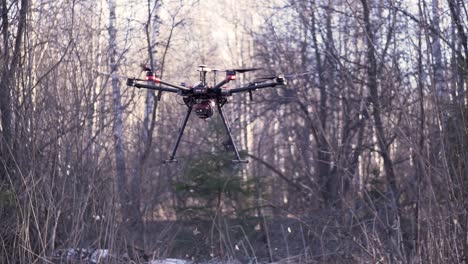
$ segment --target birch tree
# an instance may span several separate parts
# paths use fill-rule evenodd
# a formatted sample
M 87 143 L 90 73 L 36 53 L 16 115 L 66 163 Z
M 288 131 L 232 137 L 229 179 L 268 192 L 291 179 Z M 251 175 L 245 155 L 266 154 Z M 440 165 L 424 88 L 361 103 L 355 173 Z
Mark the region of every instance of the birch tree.
M 116 185 L 119 198 L 122 221 L 125 231 L 124 235 L 129 241 L 129 245 L 133 246 L 139 233 L 135 231 L 140 230 L 141 224 L 141 217 L 138 204 L 132 204 L 131 196 L 128 177 L 124 135 L 123 112 L 120 82 L 118 75 L 121 54 L 119 52 L 117 38 L 116 17 L 116 0 L 109 0 L 109 25 L 108 29 L 109 35 L 109 67 L 111 75 L 112 98 L 113 106 L 113 117 L 114 121 L 113 128 L 115 168 L 116 178 Z

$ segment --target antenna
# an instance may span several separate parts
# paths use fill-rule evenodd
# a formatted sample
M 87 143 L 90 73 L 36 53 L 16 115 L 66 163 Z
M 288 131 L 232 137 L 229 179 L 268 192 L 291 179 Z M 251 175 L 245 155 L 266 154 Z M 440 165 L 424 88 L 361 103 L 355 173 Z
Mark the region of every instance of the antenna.
M 199 67 L 198 71 L 200 72 L 200 81 L 203 86 L 206 86 L 206 76 L 207 72 L 209 72 L 212 70 L 205 65 L 203 64 L 198 66 Z
M 211 70 L 213 71 L 214 75 L 213 82 L 213 86 L 216 86 L 216 79 L 218 70 L 216 69 Z

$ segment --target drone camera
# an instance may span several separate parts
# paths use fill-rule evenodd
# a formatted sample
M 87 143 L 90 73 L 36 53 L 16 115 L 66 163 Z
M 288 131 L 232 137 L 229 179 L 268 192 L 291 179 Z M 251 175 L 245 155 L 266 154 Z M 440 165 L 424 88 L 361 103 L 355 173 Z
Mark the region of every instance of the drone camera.
M 193 107 L 197 116 L 202 119 L 205 119 L 210 117 L 214 114 L 213 113 L 214 102 L 210 100 L 204 100 L 200 102 L 195 104 Z

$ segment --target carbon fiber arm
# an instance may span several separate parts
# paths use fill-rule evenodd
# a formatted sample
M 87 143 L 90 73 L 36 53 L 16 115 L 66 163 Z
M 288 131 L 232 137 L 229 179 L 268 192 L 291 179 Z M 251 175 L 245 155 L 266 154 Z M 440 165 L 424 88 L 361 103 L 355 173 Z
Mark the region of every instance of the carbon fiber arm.
M 236 87 L 225 92 L 230 95 L 236 93 L 245 92 L 256 91 L 254 90 L 260 89 L 273 87 L 281 85 L 286 85 L 286 80 L 281 76 L 274 79 L 274 82 L 264 83 L 252 83 L 246 86 Z
M 146 81 L 134 78 L 128 78 L 126 83 L 127 85 L 132 87 L 149 89 L 153 90 L 169 92 L 176 93 L 180 93 L 184 91 L 188 91 L 190 90 L 186 88 L 181 86 L 174 85 L 164 82 L 159 82 L 158 84 L 154 85 L 139 83 L 139 81 Z

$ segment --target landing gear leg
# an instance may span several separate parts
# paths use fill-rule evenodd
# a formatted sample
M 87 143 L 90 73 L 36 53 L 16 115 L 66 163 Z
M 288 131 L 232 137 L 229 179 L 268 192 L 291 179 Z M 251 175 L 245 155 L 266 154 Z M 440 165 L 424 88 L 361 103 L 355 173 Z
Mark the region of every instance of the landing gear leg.
M 177 160 L 175 158 L 176 152 L 181 139 L 185 128 L 193 107 L 189 106 L 186 114 L 184 118 L 182 126 L 179 130 L 179 133 L 171 155 L 169 159 L 164 161 L 164 163 L 170 163 L 177 162 Z
M 224 114 L 222 110 L 222 107 L 218 102 L 217 106 L 225 128 L 228 135 L 229 139 L 231 143 L 237 159 L 235 160 L 233 160 L 233 162 L 238 163 L 248 163 L 248 160 L 241 160 L 239 154 L 238 150 L 233 140 L 231 132 L 228 124 Z

